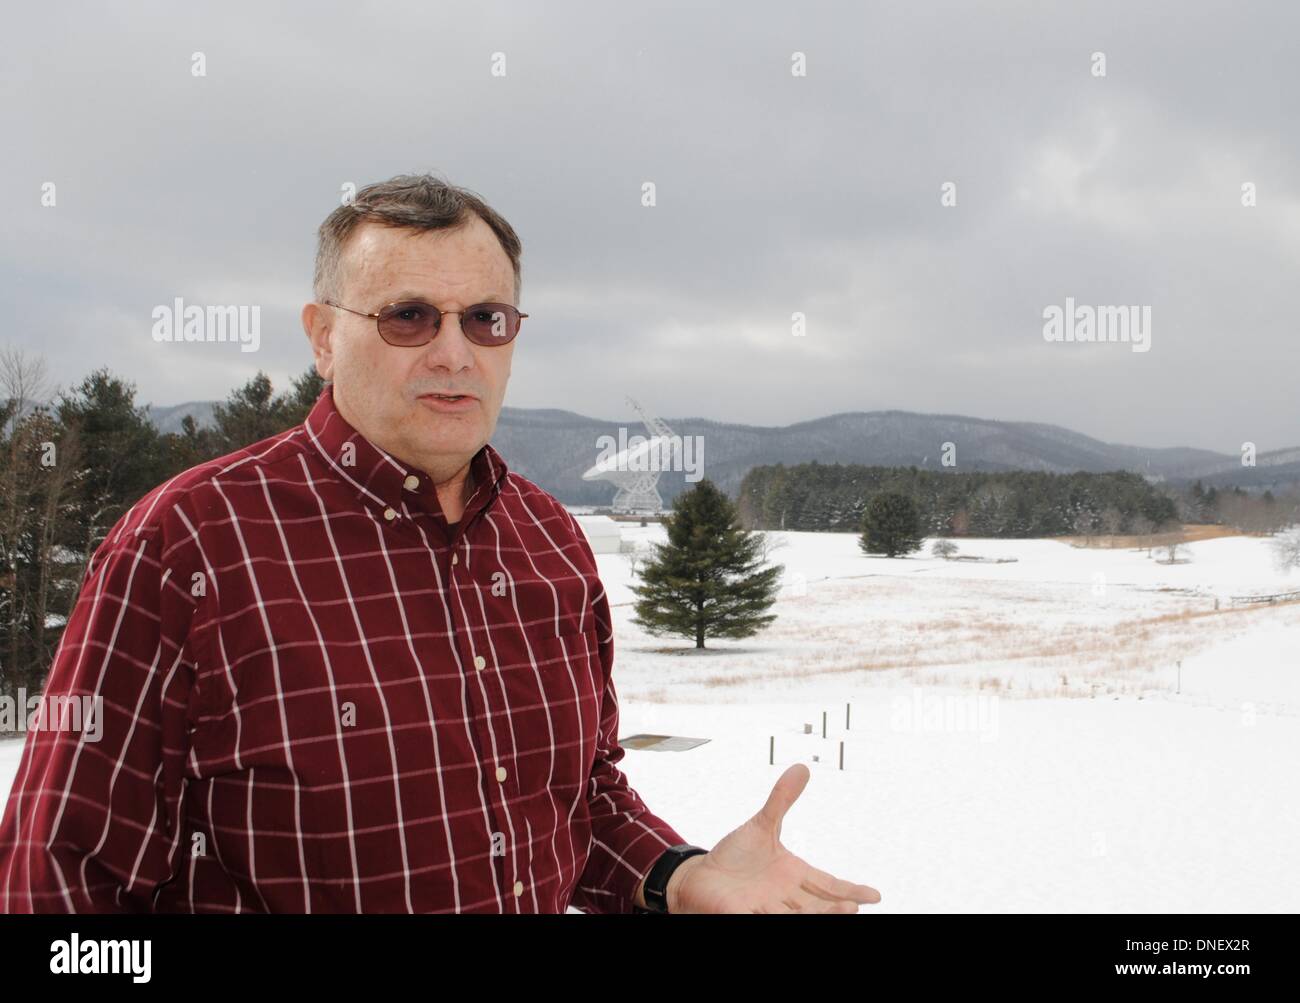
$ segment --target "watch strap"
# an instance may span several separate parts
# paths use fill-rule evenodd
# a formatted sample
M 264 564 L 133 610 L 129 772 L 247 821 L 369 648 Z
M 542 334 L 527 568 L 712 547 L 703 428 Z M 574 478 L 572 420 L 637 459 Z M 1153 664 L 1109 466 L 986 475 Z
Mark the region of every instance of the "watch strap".
M 679 844 L 665 850 L 657 860 L 646 877 L 643 893 L 647 908 L 634 907 L 634 912 L 668 914 L 668 908 L 666 892 L 670 878 L 680 864 L 691 856 L 709 853 L 707 849 L 689 844 Z

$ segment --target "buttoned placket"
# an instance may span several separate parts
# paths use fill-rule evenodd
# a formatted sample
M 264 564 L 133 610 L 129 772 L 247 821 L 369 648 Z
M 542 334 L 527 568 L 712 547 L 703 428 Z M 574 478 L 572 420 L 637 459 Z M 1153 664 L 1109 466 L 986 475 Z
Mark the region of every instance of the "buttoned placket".
M 467 569 L 460 562 L 459 553 L 468 537 L 468 530 L 486 505 L 473 508 L 479 493 L 486 486 L 479 484 L 467 502 L 455 532 L 445 551 L 434 545 L 434 556 L 444 580 L 444 591 L 448 598 L 451 639 L 461 656 L 461 665 L 472 665 L 474 673 L 485 672 L 488 667 L 487 657 L 472 650 L 473 631 L 470 624 L 458 622 L 460 611 L 457 572 L 463 577 Z M 513 901 L 517 912 L 526 887 L 517 873 L 507 874 L 507 869 L 526 872 L 529 868 L 528 855 L 532 846 L 530 842 L 521 848 L 516 846 L 514 855 L 502 855 L 499 867 L 496 858 L 488 854 L 498 878 L 497 887 L 502 889 L 507 902 Z M 491 750 L 494 743 L 485 723 L 491 708 L 483 706 L 478 680 L 469 680 L 466 690 L 474 722 L 468 732 L 474 744 L 476 758 L 481 765 L 485 762 L 484 750 Z M 503 824 L 500 812 L 509 810 L 504 808 L 505 794 L 500 794 L 501 806 L 496 797 L 489 797 L 487 806 L 490 823 L 488 838 L 490 847 L 493 833 L 512 831 Z M 498 762 L 485 777 L 488 783 L 504 787 L 511 778 L 509 770 Z M 404 516 L 389 504 L 384 511 L 384 518 L 391 526 L 401 522 Z M 412 492 L 419 491 L 420 477 L 407 473 L 402 482 L 403 489 Z M 523 857 L 522 867 L 510 868 L 509 860 Z M 499 749 L 505 737 L 497 735 L 496 745 Z M 402 503 L 408 512 L 412 508 Z M 501 750 L 508 756 L 511 750 Z

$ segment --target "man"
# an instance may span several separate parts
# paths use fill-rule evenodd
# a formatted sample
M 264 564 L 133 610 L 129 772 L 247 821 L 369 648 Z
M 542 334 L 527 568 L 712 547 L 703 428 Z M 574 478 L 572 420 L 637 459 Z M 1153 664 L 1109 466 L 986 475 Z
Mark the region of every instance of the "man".
M 852 912 L 879 893 L 811 868 L 778 844 L 780 821 L 809 778 L 802 765 L 784 773 L 762 811 L 706 853 L 647 808 L 621 771 L 610 608 L 583 532 L 559 502 L 507 467 L 491 445 L 519 331 L 520 241 L 508 223 L 474 194 L 424 175 L 369 186 L 330 215 L 320 229 L 314 294 L 301 316 L 325 388 L 303 425 L 184 472 L 146 495 L 116 525 L 94 555 L 48 679 L 45 693 L 100 697 L 102 740 L 54 729 L 31 732 L 0 829 L 0 907 L 8 911 L 307 912 L 502 912 L 763 911 Z

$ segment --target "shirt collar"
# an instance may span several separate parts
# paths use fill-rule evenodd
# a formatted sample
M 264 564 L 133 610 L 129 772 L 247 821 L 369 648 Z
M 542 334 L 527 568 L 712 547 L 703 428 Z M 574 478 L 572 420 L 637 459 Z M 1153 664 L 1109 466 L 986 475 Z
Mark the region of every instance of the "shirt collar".
M 326 384 L 303 424 L 307 437 L 337 476 L 354 489 L 359 499 L 388 521 L 406 518 L 421 510 L 445 520 L 431 475 L 403 462 L 364 436 L 346 421 L 335 405 L 332 382 Z M 501 491 L 508 469 L 500 454 L 486 442 L 470 461 L 474 490 L 459 521 L 462 527 L 479 511 L 492 503 Z M 390 509 L 395 513 L 391 520 L 384 513 Z

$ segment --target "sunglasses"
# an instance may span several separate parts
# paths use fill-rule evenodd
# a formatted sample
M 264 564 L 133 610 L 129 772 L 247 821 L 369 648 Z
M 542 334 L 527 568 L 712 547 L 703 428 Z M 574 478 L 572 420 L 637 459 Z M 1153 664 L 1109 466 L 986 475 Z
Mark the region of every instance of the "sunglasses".
M 491 302 L 472 305 L 462 311 L 442 311 L 430 304 L 418 301 L 404 301 L 389 304 L 375 313 L 357 311 L 326 299 L 325 304 L 362 316 L 374 318 L 381 338 L 387 343 L 396 347 L 418 347 L 429 343 L 439 331 L 443 316 L 454 313 L 461 315 L 461 329 L 472 343 L 487 346 L 500 346 L 510 343 L 519 332 L 522 319 L 528 316 L 509 304 Z

